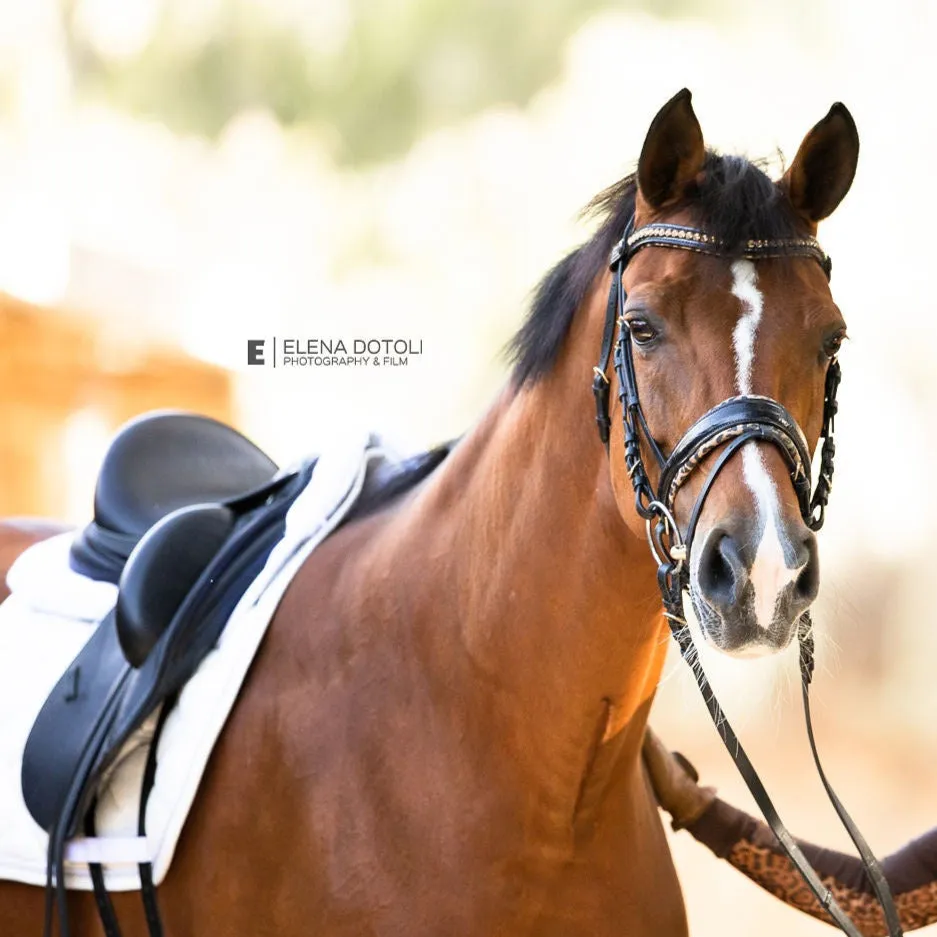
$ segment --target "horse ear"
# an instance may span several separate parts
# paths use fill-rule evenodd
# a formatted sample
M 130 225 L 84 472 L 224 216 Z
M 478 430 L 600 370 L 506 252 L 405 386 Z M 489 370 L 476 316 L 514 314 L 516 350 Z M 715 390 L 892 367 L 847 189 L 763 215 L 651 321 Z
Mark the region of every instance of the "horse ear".
M 705 157 L 705 148 L 701 128 L 692 107 L 690 90 L 684 88 L 664 105 L 653 120 L 644 143 L 638 165 L 637 178 L 639 191 L 645 202 L 655 210 L 680 200 L 689 185 L 703 168 Z
M 855 123 L 848 109 L 841 103 L 836 102 L 830 109 L 827 115 L 811 129 L 802 142 L 792 163 L 781 181 L 795 210 L 811 225 L 815 225 L 834 211 L 850 188 L 856 171 L 859 149 L 859 139 Z

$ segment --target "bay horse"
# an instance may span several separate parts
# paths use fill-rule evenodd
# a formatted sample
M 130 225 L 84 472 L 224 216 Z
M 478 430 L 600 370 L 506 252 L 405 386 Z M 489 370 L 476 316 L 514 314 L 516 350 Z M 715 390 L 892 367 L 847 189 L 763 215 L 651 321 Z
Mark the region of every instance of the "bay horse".
M 747 159 L 709 151 L 685 89 L 664 106 L 650 126 L 635 173 L 600 195 L 591 207 L 602 219 L 594 236 L 546 275 L 513 345 L 513 377 L 477 425 L 421 485 L 334 533 L 306 562 L 286 592 L 214 753 L 159 897 L 168 937 L 203 935 L 510 935 L 514 937 L 681 937 L 688 932 L 680 888 L 640 755 L 642 737 L 668 645 L 658 586 L 623 458 L 620 400 L 612 393 L 609 451 L 596 438 L 591 384 L 605 319 L 609 253 L 628 224 L 696 225 L 726 246 L 722 255 L 648 247 L 629 262 L 621 327 L 629 329 L 650 437 L 641 443 L 668 452 L 701 413 L 737 394 L 763 394 L 783 403 L 803 429 L 812 453 L 821 429 L 826 368 L 846 328 L 820 266 L 801 256 L 746 261 L 740 246 L 752 238 L 811 238 L 852 185 L 859 143 L 852 117 L 839 103 L 807 134 L 789 168 L 777 183 Z M 775 446 L 749 441 L 720 473 L 699 518 L 690 596 L 707 640 L 732 655 L 764 654 L 786 646 L 819 581 L 816 545 Z M 0 882 L 0 934 L 27 937 L 42 930 L 43 890 Z M 72 933 L 100 934 L 92 894 L 72 893 Z M 146 934 L 138 895 L 113 895 L 125 934 Z M 673 511 L 683 527 L 706 473 L 699 473 L 681 489 Z

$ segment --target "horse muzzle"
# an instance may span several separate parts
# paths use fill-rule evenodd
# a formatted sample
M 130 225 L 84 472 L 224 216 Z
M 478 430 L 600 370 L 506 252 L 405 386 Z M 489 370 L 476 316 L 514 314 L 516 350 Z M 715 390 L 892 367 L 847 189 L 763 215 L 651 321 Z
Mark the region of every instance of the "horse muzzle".
M 715 525 L 702 537 L 695 550 L 689 576 L 689 591 L 696 616 L 706 639 L 719 649 L 733 656 L 752 657 L 774 653 L 787 647 L 795 635 L 800 618 L 816 598 L 819 584 L 819 565 L 816 537 L 797 517 L 785 523 L 770 516 L 758 531 L 750 518 L 741 518 Z

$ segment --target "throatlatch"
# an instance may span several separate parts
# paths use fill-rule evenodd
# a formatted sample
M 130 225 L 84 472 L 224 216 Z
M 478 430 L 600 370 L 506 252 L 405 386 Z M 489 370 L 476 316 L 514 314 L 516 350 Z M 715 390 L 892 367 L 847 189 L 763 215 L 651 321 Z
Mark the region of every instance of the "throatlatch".
M 727 399 L 706 412 L 687 431 L 666 459 L 654 440 L 641 406 L 635 373 L 630 330 L 623 316 L 626 299 L 622 276 L 631 255 L 645 247 L 655 246 L 718 255 L 726 254 L 725 244 L 703 231 L 682 225 L 654 224 L 635 229 L 633 216 L 609 257 L 612 276 L 599 362 L 594 369 L 593 389 L 599 435 L 608 450 L 610 432 L 608 367 L 614 346 L 614 365 L 622 411 L 625 465 L 634 490 L 636 512 L 645 520 L 651 552 L 658 564 L 658 580 L 666 618 L 684 659 L 690 666 L 711 717 L 734 762 L 785 853 L 829 915 L 848 937 L 863 937 L 814 870 L 780 818 L 768 794 L 727 719 L 703 671 L 683 611 L 683 593 L 689 589 L 689 556 L 701 511 L 719 473 L 746 442 L 757 441 L 773 443 L 786 463 L 805 524 L 815 531 L 822 526 L 831 486 L 835 451 L 833 432 L 841 370 L 835 355 L 829 362 L 826 375 L 819 479 L 811 490 L 811 458 L 806 438 L 793 416 L 776 399 L 748 394 Z M 902 930 L 893 897 L 879 863 L 829 783 L 819 759 L 810 715 L 809 690 L 814 668 L 814 645 L 810 612 L 804 612 L 797 625 L 804 711 L 811 752 L 828 796 L 857 849 L 882 910 L 891 937 L 900 937 Z M 748 240 L 738 256 L 755 261 L 773 257 L 800 256 L 817 260 L 829 279 L 832 263 L 814 237 Z M 673 516 L 676 494 L 708 456 L 718 453 L 690 513 L 684 534 Z M 642 440 L 658 464 L 659 480 L 656 493 L 648 477 L 641 450 Z

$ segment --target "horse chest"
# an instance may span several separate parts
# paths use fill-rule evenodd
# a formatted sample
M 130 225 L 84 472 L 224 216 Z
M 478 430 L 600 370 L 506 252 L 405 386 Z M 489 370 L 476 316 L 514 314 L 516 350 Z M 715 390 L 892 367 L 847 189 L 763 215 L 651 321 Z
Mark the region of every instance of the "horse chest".
M 310 925 L 326 937 L 370 933 L 387 937 L 498 934 L 516 937 L 592 937 L 624 933 L 684 937 L 682 901 L 656 811 L 634 770 L 613 774 L 588 829 L 558 833 L 531 793 L 518 787 L 513 772 L 477 756 L 467 757 L 463 733 L 444 731 L 425 710 L 418 734 L 398 712 L 384 712 L 378 732 L 373 721 L 364 720 L 355 693 L 336 693 L 329 699 L 329 722 L 301 760 L 286 746 L 272 743 L 271 721 L 266 721 L 266 744 L 245 747 L 245 742 L 264 726 L 238 726 L 239 746 L 224 746 L 207 781 L 206 799 L 220 803 L 246 757 L 270 759 L 256 775 L 266 777 L 264 790 L 239 791 L 239 807 L 220 828 L 218 816 L 204 817 L 205 827 L 195 830 L 178 868 L 189 889 L 207 899 L 204 907 L 229 918 L 225 932 L 300 934 Z M 267 921 L 259 930 L 255 910 L 262 902 Z M 172 895 L 166 894 L 166 912 L 171 915 Z M 219 872 L 218 857 L 224 856 L 224 873 Z

